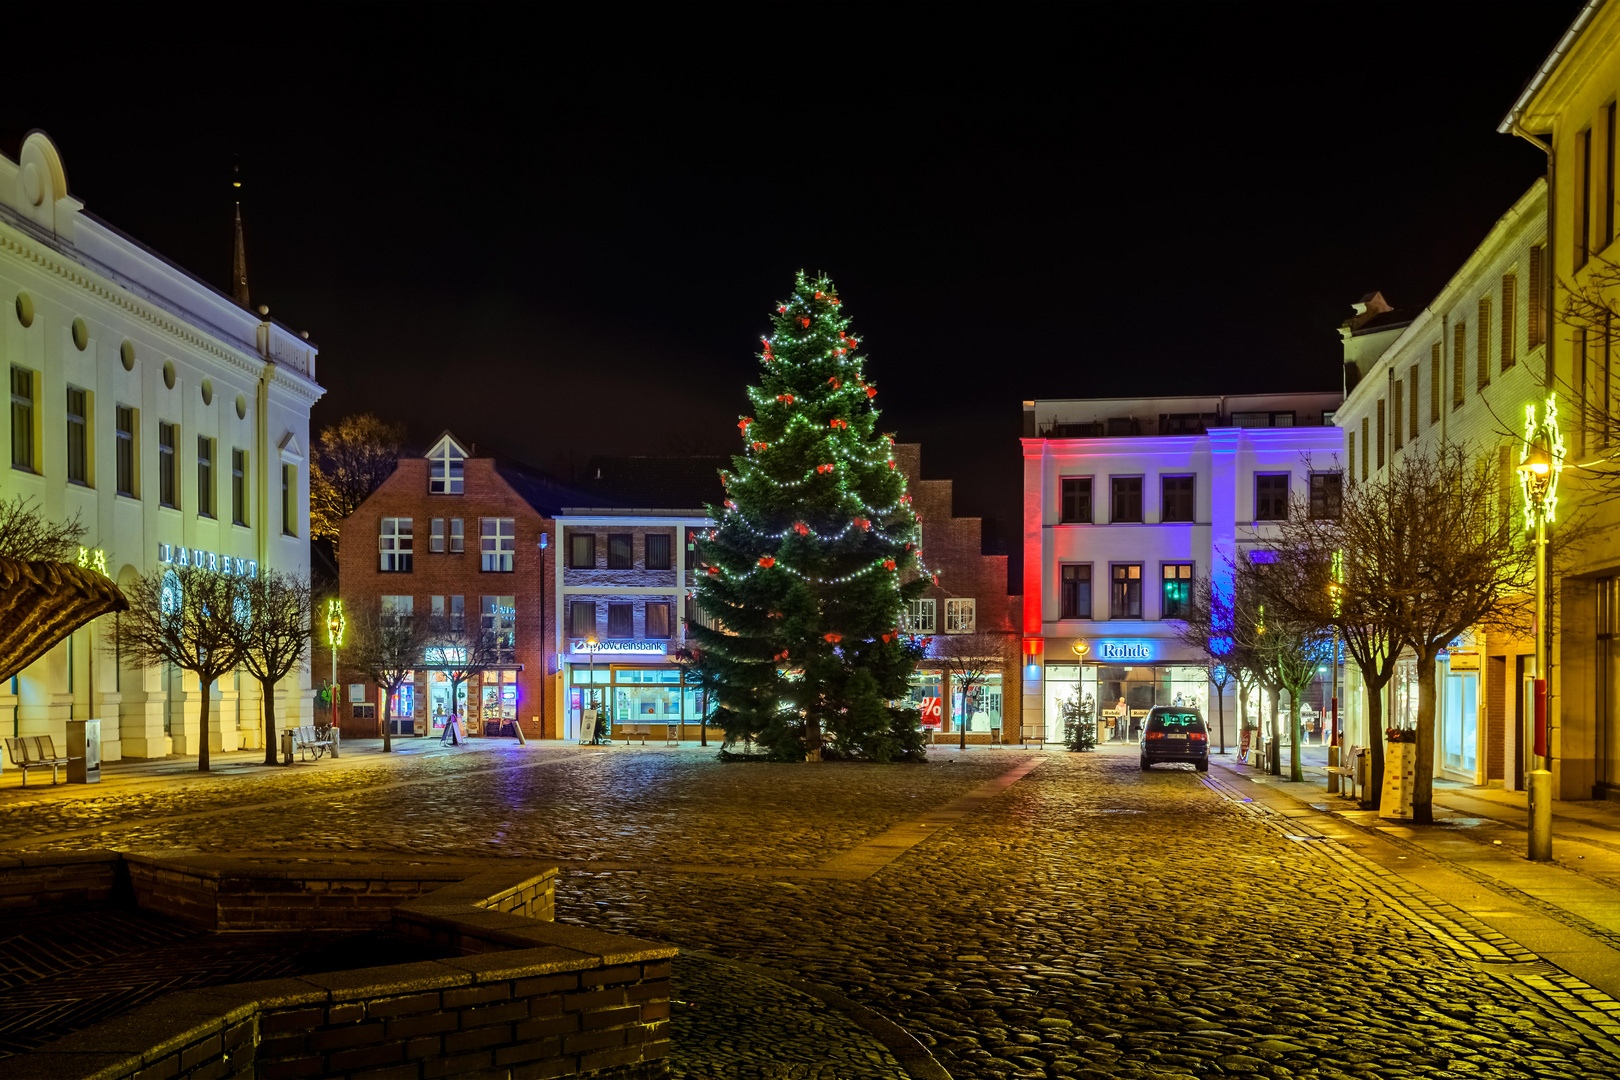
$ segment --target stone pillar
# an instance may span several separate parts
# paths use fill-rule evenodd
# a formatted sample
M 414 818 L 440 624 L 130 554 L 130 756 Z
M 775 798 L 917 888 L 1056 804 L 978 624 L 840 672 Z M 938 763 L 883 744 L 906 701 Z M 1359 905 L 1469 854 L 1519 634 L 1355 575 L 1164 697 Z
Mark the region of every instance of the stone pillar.
M 172 750 L 172 744 L 164 729 L 167 701 L 163 679 L 163 667 L 124 669 L 119 673 L 119 724 L 122 753 L 125 758 L 155 758 L 167 756 Z

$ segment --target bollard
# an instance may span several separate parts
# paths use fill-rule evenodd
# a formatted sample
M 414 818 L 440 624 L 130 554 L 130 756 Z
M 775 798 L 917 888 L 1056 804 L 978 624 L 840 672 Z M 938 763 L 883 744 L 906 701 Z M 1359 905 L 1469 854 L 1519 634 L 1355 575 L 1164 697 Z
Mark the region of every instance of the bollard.
M 1327 791 L 1330 795 L 1339 793 L 1340 787 L 1340 775 L 1330 770 L 1340 767 L 1340 747 L 1336 745 L 1329 745 L 1328 750 L 1328 757 L 1327 764 L 1330 771 L 1327 773 Z
M 335 726 L 330 729 L 329 737 L 331 741 L 331 745 L 329 751 L 331 758 L 336 759 L 339 757 L 341 734 L 340 730 Z
M 1533 861 L 1548 861 L 1552 860 L 1551 825 L 1552 775 L 1549 770 L 1539 769 L 1529 773 L 1529 843 L 1528 858 Z

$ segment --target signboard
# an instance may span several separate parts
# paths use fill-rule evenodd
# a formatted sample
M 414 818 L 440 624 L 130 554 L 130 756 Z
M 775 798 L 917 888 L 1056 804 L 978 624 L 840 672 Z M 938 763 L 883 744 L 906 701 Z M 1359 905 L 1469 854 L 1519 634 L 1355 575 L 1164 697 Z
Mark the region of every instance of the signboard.
M 924 697 L 920 701 L 921 725 L 925 728 L 938 728 L 942 726 L 943 707 L 942 709 L 942 697 Z
M 258 561 L 229 556 L 219 553 L 163 543 L 158 544 L 159 553 L 159 563 L 177 566 L 186 566 L 239 577 L 257 578 Z
M 667 641 L 626 639 L 598 640 L 593 649 L 585 639 L 571 639 L 569 649 L 570 654 L 577 657 L 632 657 L 663 660 L 667 653 Z
M 1154 659 L 1154 650 L 1153 643 L 1145 641 L 1111 641 L 1105 640 L 1097 643 L 1096 654 L 1101 661 L 1145 661 Z
M 1478 652 L 1450 652 L 1449 657 L 1449 669 L 1454 672 L 1465 671 L 1479 671 L 1482 663 Z

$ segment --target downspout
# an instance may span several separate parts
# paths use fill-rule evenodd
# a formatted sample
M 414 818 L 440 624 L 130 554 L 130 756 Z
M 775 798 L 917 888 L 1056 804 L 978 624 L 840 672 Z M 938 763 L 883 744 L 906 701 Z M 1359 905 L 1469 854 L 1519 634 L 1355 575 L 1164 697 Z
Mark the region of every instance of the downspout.
M 268 558 L 271 524 L 269 510 L 270 469 L 268 432 L 269 390 L 276 368 L 274 361 L 265 360 L 261 377 L 256 388 L 254 446 L 253 453 L 259 464 L 254 470 L 257 490 L 254 500 L 258 526 L 255 530 L 257 559 L 261 572 L 270 569 Z

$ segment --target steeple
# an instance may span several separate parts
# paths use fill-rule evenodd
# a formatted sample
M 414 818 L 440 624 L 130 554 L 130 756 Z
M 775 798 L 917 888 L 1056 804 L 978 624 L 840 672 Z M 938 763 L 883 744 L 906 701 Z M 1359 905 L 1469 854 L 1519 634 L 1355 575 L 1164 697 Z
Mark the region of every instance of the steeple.
M 250 307 L 240 202 L 239 198 L 235 203 L 234 245 L 232 269 L 232 295 L 234 300 L 245 308 Z M 233 168 L 233 177 L 232 186 L 239 191 L 242 185 L 240 173 L 240 166 L 236 164 Z

